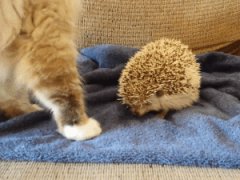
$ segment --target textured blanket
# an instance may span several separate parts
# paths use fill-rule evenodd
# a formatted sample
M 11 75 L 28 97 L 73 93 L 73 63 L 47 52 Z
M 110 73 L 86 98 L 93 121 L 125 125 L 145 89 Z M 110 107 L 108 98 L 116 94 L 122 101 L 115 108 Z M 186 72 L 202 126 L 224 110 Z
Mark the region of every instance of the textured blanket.
M 88 114 L 98 119 L 103 128 L 103 132 L 99 137 L 86 141 L 79 142 L 67 140 L 56 132 L 56 126 L 50 115 L 46 112 L 37 112 L 18 117 L 7 121 L 1 118 L 0 127 L 0 160 L 35 161 L 62 162 L 84 162 L 107 163 L 150 163 L 174 165 L 203 166 L 233 168 L 240 168 L 240 57 L 215 52 L 198 56 L 198 60 L 201 65 L 202 71 L 202 76 L 201 99 L 191 107 L 180 111 L 173 111 L 169 113 L 165 119 L 161 119 L 152 113 L 140 118 L 135 116 L 123 105 L 117 100 L 117 86 L 120 73 L 128 59 L 136 53 L 137 49 L 111 45 L 101 45 L 88 48 L 82 50 L 78 60 L 79 70 L 84 79 L 86 95 L 86 100 L 88 108 Z

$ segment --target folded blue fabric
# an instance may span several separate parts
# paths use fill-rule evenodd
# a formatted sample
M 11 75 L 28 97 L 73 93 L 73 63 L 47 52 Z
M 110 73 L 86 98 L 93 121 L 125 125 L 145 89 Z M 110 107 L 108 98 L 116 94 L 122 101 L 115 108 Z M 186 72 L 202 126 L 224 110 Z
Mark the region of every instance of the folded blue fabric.
M 128 60 L 128 58 L 135 54 L 138 50 L 137 48 L 130 48 L 122 46 L 117 45 L 105 44 L 104 45 L 100 45 L 82 49 L 81 52 L 82 55 L 87 57 L 91 59 L 96 62 L 99 66 L 99 68 L 113 68 L 118 65 L 124 63 Z
M 37 112 L 18 117 L 7 121 L 1 118 L 0 129 L 0 160 L 60 162 L 83 162 L 106 163 L 141 163 L 177 165 L 200 166 L 220 167 L 229 168 L 240 168 L 240 104 L 239 100 L 240 96 L 240 57 L 215 52 L 198 56 L 198 61 L 201 65 L 202 69 L 202 81 L 201 98 L 198 103 L 189 108 L 175 112 L 170 112 L 166 119 L 159 119 L 153 112 L 141 118 L 135 116 L 124 106 L 117 99 L 117 82 L 121 72 L 129 58 L 134 55 L 137 49 L 113 45 L 98 45 L 100 46 L 90 47 L 82 50 L 78 60 L 79 70 L 85 80 L 86 98 L 88 109 L 88 114 L 98 119 L 103 128 L 103 132 L 99 137 L 86 141 L 79 142 L 67 140 L 56 132 L 56 126 L 50 115 L 46 112 Z

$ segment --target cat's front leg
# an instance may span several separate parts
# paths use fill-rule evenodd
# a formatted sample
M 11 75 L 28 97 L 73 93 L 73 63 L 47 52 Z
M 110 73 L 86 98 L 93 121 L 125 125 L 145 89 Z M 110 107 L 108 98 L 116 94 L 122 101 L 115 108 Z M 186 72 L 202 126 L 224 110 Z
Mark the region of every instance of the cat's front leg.
M 101 133 L 101 128 L 98 122 L 94 119 L 88 117 L 85 111 L 85 106 L 83 102 L 83 94 L 81 89 L 79 85 L 76 85 L 76 87 L 69 88 L 65 88 L 60 86 L 59 87 L 55 87 L 53 92 L 51 88 L 45 87 L 44 90 L 39 89 L 35 91 L 35 96 L 46 106 L 51 110 L 56 121 L 58 127 L 58 131 L 64 136 L 69 139 L 76 140 L 83 140 L 90 139 L 97 136 Z
M 47 108 L 51 110 L 58 127 L 58 131 L 64 136 L 69 139 L 76 140 L 86 140 L 98 136 L 101 132 L 100 124 L 94 119 L 87 116 L 85 108 L 84 98 L 81 81 L 78 74 L 75 61 L 76 55 L 74 51 L 69 46 L 58 48 L 57 44 L 54 48 L 47 46 L 36 48 L 36 51 L 31 53 L 31 55 L 24 57 L 19 63 L 17 72 L 18 74 L 18 81 L 24 82 L 26 84 L 27 88 L 31 90 L 36 98 Z
M 52 83 L 48 85 L 44 83 L 40 84 L 34 91 L 35 96 L 46 106 L 51 110 L 58 126 L 59 132 L 64 136 L 69 139 L 76 140 L 83 140 L 93 138 L 101 133 L 101 129 L 99 123 L 94 119 L 87 116 L 86 112 L 83 98 L 84 98 L 82 90 L 80 84 L 77 79 L 71 79 L 74 77 L 70 76 L 61 77 L 63 80 L 59 80 L 53 75 L 47 78 L 52 79 Z

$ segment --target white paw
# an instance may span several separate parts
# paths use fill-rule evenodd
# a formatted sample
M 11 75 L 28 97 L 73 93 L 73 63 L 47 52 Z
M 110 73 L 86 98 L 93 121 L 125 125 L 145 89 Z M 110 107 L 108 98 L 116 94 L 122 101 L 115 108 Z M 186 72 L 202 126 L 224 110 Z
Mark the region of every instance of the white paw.
M 67 139 L 76 140 L 85 140 L 90 139 L 97 136 L 102 132 L 101 128 L 99 124 L 95 119 L 91 118 L 89 118 L 88 122 L 86 124 L 82 125 L 73 125 L 75 126 L 65 125 L 63 128 L 61 134 L 67 138 Z

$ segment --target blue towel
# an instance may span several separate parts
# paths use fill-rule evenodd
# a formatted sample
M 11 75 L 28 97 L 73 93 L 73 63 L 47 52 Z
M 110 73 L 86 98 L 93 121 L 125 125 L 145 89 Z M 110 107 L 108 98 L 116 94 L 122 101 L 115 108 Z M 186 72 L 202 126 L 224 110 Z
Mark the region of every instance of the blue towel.
M 165 119 L 161 119 L 152 112 L 140 118 L 135 116 L 123 105 L 117 99 L 117 82 L 121 72 L 129 58 L 137 52 L 137 49 L 113 45 L 98 45 L 100 46 L 90 47 L 82 50 L 78 60 L 79 73 L 81 73 L 84 79 L 86 94 L 86 103 L 88 107 L 88 114 L 98 119 L 103 128 L 103 132 L 99 137 L 89 140 L 80 142 L 67 140 L 56 132 L 56 126 L 49 113 L 45 111 L 28 114 L 11 119 L 7 121 L 2 117 L 0 119 L 0 160 L 29 161 L 60 162 L 81 162 L 104 163 L 143 163 L 167 165 L 205 166 L 212 167 L 235 168 L 240 168 L 240 57 L 214 52 L 198 56 L 198 61 L 201 65 L 202 70 L 201 99 L 191 107 L 180 111 L 173 111 L 169 113 Z

